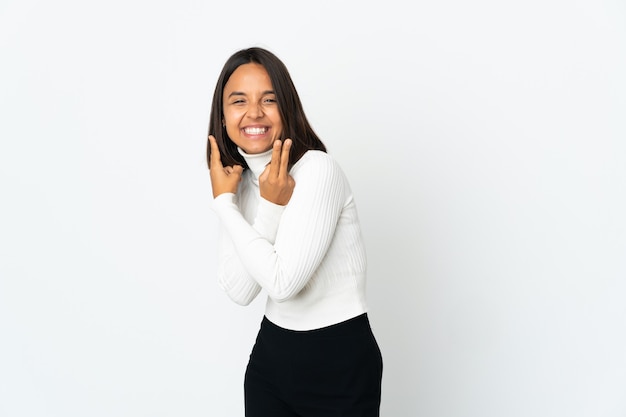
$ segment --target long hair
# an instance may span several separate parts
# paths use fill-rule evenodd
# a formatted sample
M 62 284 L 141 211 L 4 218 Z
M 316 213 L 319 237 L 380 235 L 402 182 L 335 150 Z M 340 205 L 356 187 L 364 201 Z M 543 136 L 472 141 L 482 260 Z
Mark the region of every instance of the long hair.
M 235 52 L 226 62 L 218 79 L 213 96 L 209 127 L 209 134 L 214 136 L 218 145 L 222 162 L 224 166 L 240 165 L 247 169 L 248 167 L 242 155 L 238 152 L 236 144 L 229 137 L 223 123 L 223 94 L 225 86 L 233 72 L 241 65 L 251 63 L 261 64 L 268 72 L 276 97 L 283 128 L 279 138 L 283 140 L 289 137 L 293 142 L 290 152 L 289 169 L 309 150 L 320 150 L 326 152 L 326 147 L 311 127 L 306 117 L 299 97 L 288 70 L 282 61 L 272 53 L 262 48 L 253 47 Z M 210 145 L 207 138 L 207 163 L 210 163 Z

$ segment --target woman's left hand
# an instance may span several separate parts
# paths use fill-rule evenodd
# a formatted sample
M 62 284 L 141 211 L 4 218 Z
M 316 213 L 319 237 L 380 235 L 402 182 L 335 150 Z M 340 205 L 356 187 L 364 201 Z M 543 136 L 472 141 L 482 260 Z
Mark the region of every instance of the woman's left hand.
M 209 139 L 211 149 L 210 162 L 210 175 L 214 198 L 223 193 L 236 193 L 243 171 L 243 167 L 239 165 L 223 167 L 218 146 L 214 137 L 210 134 Z
M 272 159 L 270 163 L 259 177 L 259 184 L 261 197 L 277 205 L 286 205 L 289 201 L 295 187 L 295 181 L 288 171 L 289 159 L 289 153 L 292 143 L 292 139 L 286 139 L 283 144 L 280 140 L 276 140 L 273 145 Z

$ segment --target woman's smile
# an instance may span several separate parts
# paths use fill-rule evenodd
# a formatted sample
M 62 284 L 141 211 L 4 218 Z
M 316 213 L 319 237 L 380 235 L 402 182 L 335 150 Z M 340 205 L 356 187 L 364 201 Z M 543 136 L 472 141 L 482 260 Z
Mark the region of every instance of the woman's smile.
M 229 138 L 246 153 L 251 154 L 261 153 L 271 149 L 274 141 L 279 138 L 282 130 L 282 122 L 274 90 L 268 73 L 262 65 L 254 63 L 249 63 L 240 66 L 234 71 L 224 88 L 224 122 Z

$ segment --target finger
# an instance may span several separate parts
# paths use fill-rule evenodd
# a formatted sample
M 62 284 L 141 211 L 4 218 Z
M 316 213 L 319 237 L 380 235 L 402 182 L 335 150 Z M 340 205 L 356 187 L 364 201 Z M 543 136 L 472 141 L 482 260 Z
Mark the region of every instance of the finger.
M 272 156 L 270 164 L 270 176 L 278 177 L 280 168 L 281 150 L 282 144 L 280 140 L 274 140 Z
M 209 139 L 211 152 L 210 157 L 210 167 L 216 166 L 217 167 L 223 167 L 222 163 L 221 162 L 221 158 L 218 145 L 216 140 L 213 135 L 209 135 Z
M 284 176 L 288 175 L 289 154 L 292 144 L 292 140 L 290 139 L 286 139 L 282 147 L 280 163 L 280 170 L 279 175 L 284 175 Z
M 228 166 L 224 167 L 224 172 L 230 175 L 232 174 L 241 175 L 243 172 L 243 167 L 240 165 L 236 165 L 232 166 Z
M 263 171 L 259 176 L 259 180 L 260 182 L 264 182 L 269 176 L 270 172 L 270 163 L 268 163 L 265 167 Z

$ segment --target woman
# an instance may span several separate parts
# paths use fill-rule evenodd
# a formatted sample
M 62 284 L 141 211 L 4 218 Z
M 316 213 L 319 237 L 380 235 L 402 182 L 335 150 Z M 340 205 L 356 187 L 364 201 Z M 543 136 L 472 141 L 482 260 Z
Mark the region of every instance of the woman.
M 247 367 L 244 386 L 246 417 L 315 416 L 379 416 L 383 359 L 368 322 L 365 293 L 366 259 L 355 202 L 346 177 L 309 124 L 287 68 L 273 53 L 261 48 L 251 48 L 236 52 L 227 60 L 217 82 L 211 110 L 207 153 L 214 199 L 214 209 L 220 221 L 218 272 L 220 285 L 235 303 L 247 305 L 264 289 L 267 295 L 265 314 Z

